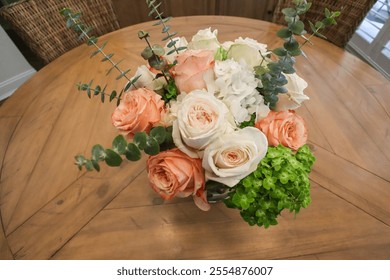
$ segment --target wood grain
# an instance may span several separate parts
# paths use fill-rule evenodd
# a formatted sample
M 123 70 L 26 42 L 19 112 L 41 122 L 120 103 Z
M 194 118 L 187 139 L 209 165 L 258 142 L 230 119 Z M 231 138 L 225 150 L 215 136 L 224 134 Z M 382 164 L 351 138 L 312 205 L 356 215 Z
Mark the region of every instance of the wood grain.
M 162 201 L 148 185 L 144 159 L 136 163 L 126 163 L 120 168 L 103 167 L 100 173 L 82 173 L 73 165 L 73 157 L 79 153 L 89 155 L 93 145 L 99 143 L 108 148 L 117 133 L 109 121 L 116 104 L 101 104 L 98 98 L 89 99 L 85 94 L 77 91 L 75 84 L 94 80 L 93 84 L 108 85 L 108 90 L 120 88 L 125 82 L 106 75 L 108 64 L 100 63 L 100 57 L 89 58 L 92 49 L 84 45 L 67 53 L 40 70 L 0 107 L 0 212 L 2 225 L 0 235 L 0 259 L 355 259 L 390 259 L 390 148 L 390 100 L 388 95 L 390 83 L 365 63 L 325 41 L 315 38 L 314 45 L 305 47 L 305 56 L 297 59 L 298 74 L 310 84 L 305 92 L 311 99 L 296 111 L 305 118 L 309 131 L 309 144 L 317 158 L 311 177 L 313 203 L 296 217 L 286 212 L 280 217 L 278 226 L 266 230 L 248 226 L 235 210 L 228 209 L 222 204 L 213 205 L 211 211 L 206 213 L 197 209 L 191 198 Z M 282 42 L 274 34 L 280 27 L 268 22 L 234 17 L 214 16 L 175 17 L 170 23 L 174 29 L 189 40 L 197 30 L 209 27 L 218 29 L 220 42 L 248 36 L 268 45 L 271 50 Z M 114 52 L 116 57 L 126 59 L 122 63 L 123 68 L 130 68 L 132 75 L 144 61 L 139 54 L 145 46 L 137 37 L 137 31 L 142 29 L 151 32 L 153 43 L 159 43 L 164 34 L 149 22 L 134 25 L 103 36 L 100 41 L 108 39 L 107 52 Z
M 354 206 L 317 185 L 312 183 L 312 194 L 313 202 L 308 209 L 302 211 L 296 218 L 288 213 L 284 213 L 277 226 L 266 230 L 250 227 L 242 221 L 236 210 L 228 209 L 222 204 L 217 205 L 208 213 L 200 212 L 191 201 L 160 205 L 147 204 L 148 199 L 144 200 L 144 206 L 114 208 L 110 206 L 102 212 L 59 252 L 53 257 L 57 259 L 66 259 L 70 258 L 83 259 L 240 259 L 270 259 L 304 255 L 325 253 L 334 250 L 341 251 L 364 245 L 367 239 L 375 240 L 375 244 L 380 244 L 385 247 L 390 246 L 390 228 Z M 147 185 L 147 178 L 141 175 L 143 179 L 128 186 L 135 193 L 139 192 L 135 189 Z M 386 258 L 390 257 L 390 250 L 383 255 Z M 98 248 L 95 244 L 101 244 Z M 349 223 L 352 219 L 354 224 Z

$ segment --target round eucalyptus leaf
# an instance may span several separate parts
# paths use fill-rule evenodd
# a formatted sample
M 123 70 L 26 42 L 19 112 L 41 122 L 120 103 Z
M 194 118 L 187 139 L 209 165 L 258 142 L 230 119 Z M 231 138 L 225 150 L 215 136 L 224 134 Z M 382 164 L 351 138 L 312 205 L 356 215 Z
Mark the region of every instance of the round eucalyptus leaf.
M 122 163 L 122 159 L 119 154 L 118 154 L 114 151 L 110 149 L 106 149 L 106 154 L 105 161 L 107 165 L 113 167 L 118 166 Z
M 101 145 L 97 144 L 92 147 L 92 159 L 95 160 L 104 160 L 104 159 L 106 155 L 105 150 Z
M 133 142 L 140 150 L 142 150 L 144 149 L 146 145 L 146 141 L 147 135 L 145 132 L 139 132 L 134 135 Z
M 150 132 L 150 136 L 154 138 L 158 143 L 158 144 L 162 144 L 165 141 L 166 137 L 166 131 L 164 127 L 160 126 L 153 128 Z
M 137 161 L 141 159 L 141 152 L 139 148 L 133 143 L 129 143 L 127 147 L 125 155 L 128 160 L 133 161 Z
M 142 51 L 141 56 L 146 60 L 150 59 L 153 55 L 153 52 L 151 48 L 149 47 L 144 47 L 146 48 Z
M 114 151 L 120 154 L 124 154 L 126 152 L 127 142 L 124 137 L 123 135 L 119 135 L 115 137 L 112 144 Z
M 152 137 L 147 137 L 145 149 L 144 150 L 146 154 L 151 155 L 155 155 L 159 153 L 160 149 L 158 142 Z

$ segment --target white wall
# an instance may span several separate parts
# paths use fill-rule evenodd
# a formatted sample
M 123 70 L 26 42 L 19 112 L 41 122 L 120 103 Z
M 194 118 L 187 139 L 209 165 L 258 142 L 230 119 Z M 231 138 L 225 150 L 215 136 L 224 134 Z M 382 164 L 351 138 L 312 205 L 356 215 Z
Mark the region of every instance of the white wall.
M 0 25 L 0 100 L 4 99 L 10 96 L 13 92 L 36 72 L 36 70 L 30 66 L 30 65 L 23 56 L 9 37 L 2 27 Z

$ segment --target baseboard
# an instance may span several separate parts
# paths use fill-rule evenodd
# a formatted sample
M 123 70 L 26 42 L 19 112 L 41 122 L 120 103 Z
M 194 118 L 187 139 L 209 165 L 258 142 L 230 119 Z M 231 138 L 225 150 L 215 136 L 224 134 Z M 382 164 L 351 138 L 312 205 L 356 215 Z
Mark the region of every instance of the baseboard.
M 20 86 L 26 81 L 34 74 L 36 73 L 35 69 L 30 69 L 17 75 L 0 83 L 0 100 L 2 100 L 12 95 L 16 89 Z

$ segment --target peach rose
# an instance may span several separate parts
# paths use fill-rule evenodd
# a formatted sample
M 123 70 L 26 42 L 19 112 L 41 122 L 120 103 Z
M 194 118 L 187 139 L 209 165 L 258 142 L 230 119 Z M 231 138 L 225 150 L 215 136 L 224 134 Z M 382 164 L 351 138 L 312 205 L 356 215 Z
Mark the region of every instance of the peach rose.
M 165 151 L 149 158 L 147 162 L 148 177 L 152 188 L 164 199 L 169 200 L 176 196 L 179 197 L 187 197 L 191 195 L 193 196 L 195 204 L 202 210 L 206 211 L 210 209 L 210 206 L 207 201 L 205 190 L 205 183 L 204 172 L 202 168 L 202 163 L 200 159 L 195 159 L 188 156 L 175 147 L 174 149 Z
M 176 85 L 179 89 L 181 91 L 188 93 L 196 89 L 206 89 L 206 84 L 203 76 L 208 72 L 212 73 L 214 65 L 214 56 L 213 51 L 209 50 L 188 50 L 181 53 L 176 57 L 177 65 L 173 69 L 175 80 Z
M 146 88 L 140 88 L 124 94 L 118 107 L 117 107 L 112 115 L 112 124 L 123 134 L 130 137 L 134 136 L 135 133 L 144 131 L 147 132 L 152 128 L 154 124 L 160 122 L 162 112 L 164 108 L 164 101 L 160 98 L 162 97 L 153 91 Z
M 281 112 L 270 111 L 268 115 L 264 118 L 258 121 L 255 125 L 260 130 L 267 136 L 268 142 L 270 146 L 276 146 L 280 144 L 293 150 L 297 150 L 306 143 L 307 139 L 307 130 L 306 125 L 303 118 L 296 114 L 294 110 L 289 110 L 287 111 L 279 111 Z

